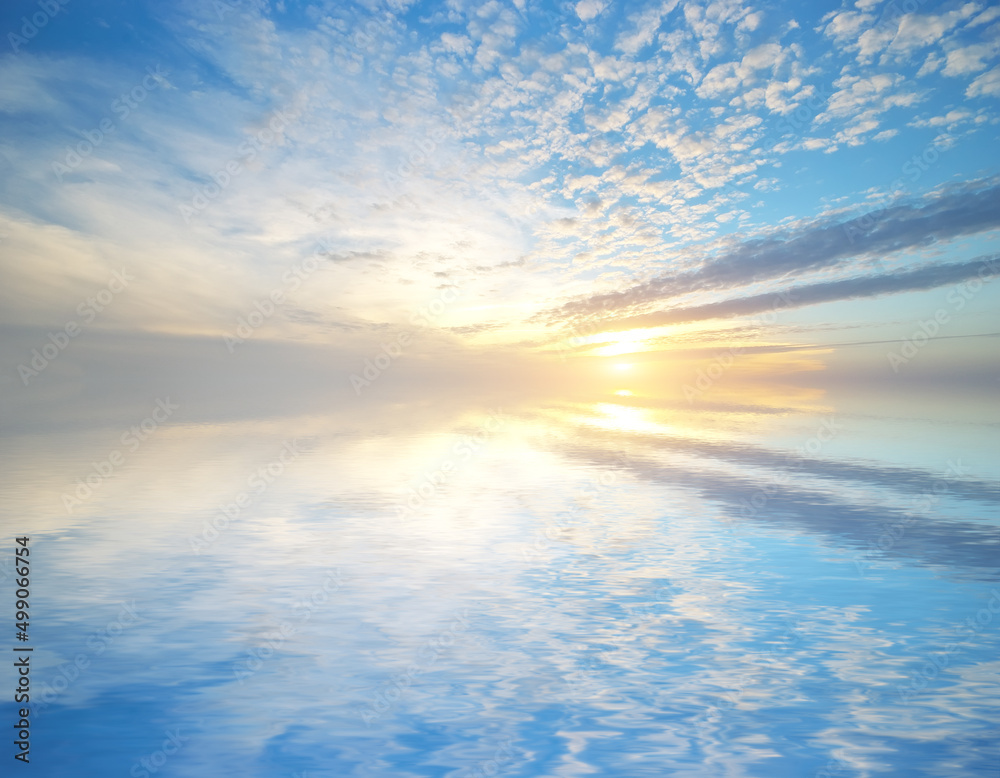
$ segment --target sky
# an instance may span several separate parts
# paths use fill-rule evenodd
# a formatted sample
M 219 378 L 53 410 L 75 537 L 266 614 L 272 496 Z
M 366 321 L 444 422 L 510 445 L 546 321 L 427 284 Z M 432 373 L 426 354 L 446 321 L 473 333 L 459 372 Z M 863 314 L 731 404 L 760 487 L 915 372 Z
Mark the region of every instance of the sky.
M 708 763 L 738 774 L 766 759 L 775 774 L 818 774 L 834 755 L 858 773 L 983 774 L 992 757 L 996 631 L 979 630 L 922 696 L 899 695 L 956 630 L 994 598 L 1000 350 L 1000 5 L 990 0 L 670 0 L 662 1 L 6 0 L 0 6 L 0 424 L 4 525 L 38 544 L 36 681 L 55 684 L 56 669 L 80 654 L 96 661 L 32 730 L 41 769 L 123 775 L 160 750 L 168 720 L 192 733 L 192 743 L 163 774 L 247 774 L 399 774 L 484 764 L 504 732 L 533 753 L 524 774 L 578 774 L 633 757 L 634 774 L 703 774 Z M 468 644 L 443 658 L 376 727 L 357 714 L 461 608 L 473 610 Z M 348 584 L 246 688 L 232 678 L 287 613 L 342 565 Z M 591 649 L 605 653 L 613 635 L 619 660 L 587 672 L 600 690 L 624 688 L 634 708 L 563 690 Z M 133 595 L 146 614 L 99 660 L 88 643 Z M 800 614 L 806 634 L 781 662 L 764 653 Z M 634 631 L 639 605 L 669 584 L 673 593 Z M 92 737 L 94 721 L 115 722 L 115 746 Z M 741 705 L 719 711 L 720 693 L 737 683 Z
M 1000 95 L 1000 8 L 987 2 L 879 1 L 816 4 L 717 2 L 439 3 L 41 1 L 8 3 L 0 14 L 0 234 L 4 408 L 16 417 L 31 401 L 121 391 L 159 371 L 213 383 L 221 390 L 316 381 L 342 400 L 387 390 L 393 381 L 437 390 L 476 375 L 516 383 L 614 384 L 618 371 L 688 399 L 739 375 L 807 375 L 827 381 L 945 380 L 996 388 L 997 230 L 1000 225 L 997 99 Z

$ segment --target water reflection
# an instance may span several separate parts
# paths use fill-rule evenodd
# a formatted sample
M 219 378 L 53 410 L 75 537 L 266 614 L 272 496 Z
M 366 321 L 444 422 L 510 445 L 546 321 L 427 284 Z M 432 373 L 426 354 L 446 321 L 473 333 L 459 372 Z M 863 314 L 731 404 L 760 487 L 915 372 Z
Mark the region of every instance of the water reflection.
M 122 442 L 133 416 L 93 429 L 13 435 L 5 452 L 5 526 L 16 529 L 30 515 L 36 587 L 37 774 L 198 776 L 665 775 L 983 775 L 996 768 L 997 511 L 1000 489 L 982 455 L 995 437 L 996 419 L 970 424 L 896 420 L 908 442 L 906 461 L 874 458 L 865 414 L 843 411 L 811 390 L 748 391 L 738 402 L 688 404 L 615 389 L 591 398 L 452 404 L 447 412 L 421 413 L 414 404 L 388 403 L 373 410 L 209 423 L 184 421 L 184 407 L 133 448 Z M 110 476 L 91 481 L 116 450 L 123 459 Z

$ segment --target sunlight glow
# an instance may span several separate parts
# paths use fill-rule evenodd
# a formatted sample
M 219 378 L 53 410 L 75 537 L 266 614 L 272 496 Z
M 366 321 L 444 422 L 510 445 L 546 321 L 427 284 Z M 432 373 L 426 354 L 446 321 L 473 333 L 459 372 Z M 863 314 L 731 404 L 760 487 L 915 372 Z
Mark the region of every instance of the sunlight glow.
M 637 329 L 624 332 L 608 333 L 602 336 L 596 336 L 610 344 L 596 349 L 592 353 L 597 356 L 613 356 L 647 350 L 649 346 L 650 332 L 644 329 Z
M 648 417 L 646 409 L 636 408 L 609 403 L 599 403 L 592 406 L 594 414 L 586 421 L 590 425 L 596 426 L 623 432 L 635 432 L 647 434 L 663 434 L 669 431 L 669 427 L 659 424 Z

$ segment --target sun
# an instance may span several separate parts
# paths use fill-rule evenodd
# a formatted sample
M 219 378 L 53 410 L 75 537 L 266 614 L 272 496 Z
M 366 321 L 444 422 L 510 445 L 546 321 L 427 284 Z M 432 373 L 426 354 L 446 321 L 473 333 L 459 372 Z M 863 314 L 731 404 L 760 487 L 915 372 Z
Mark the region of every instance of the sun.
M 618 363 L 614 365 L 615 370 L 624 371 L 632 369 L 633 364 L 629 363 Z

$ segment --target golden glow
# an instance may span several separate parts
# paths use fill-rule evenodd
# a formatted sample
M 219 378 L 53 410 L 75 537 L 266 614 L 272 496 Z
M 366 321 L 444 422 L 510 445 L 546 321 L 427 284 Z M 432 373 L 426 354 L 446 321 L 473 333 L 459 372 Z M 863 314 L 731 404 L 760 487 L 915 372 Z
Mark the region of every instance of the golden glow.
M 628 390 L 622 389 L 616 391 L 615 394 L 619 396 L 628 397 L 633 396 L 633 392 Z
M 642 409 L 633 408 L 612 404 L 601 403 L 594 406 L 595 411 L 599 414 L 598 419 L 602 426 L 608 426 L 614 429 L 648 432 L 652 426 L 644 417 L 644 413 Z
M 622 332 L 610 333 L 592 336 L 596 342 L 607 342 L 610 344 L 596 349 L 591 354 L 598 356 L 613 356 L 647 350 L 649 346 L 650 334 L 649 329 L 639 329 Z
M 615 369 L 620 371 L 629 370 L 634 366 L 630 363 L 620 363 L 615 365 Z

